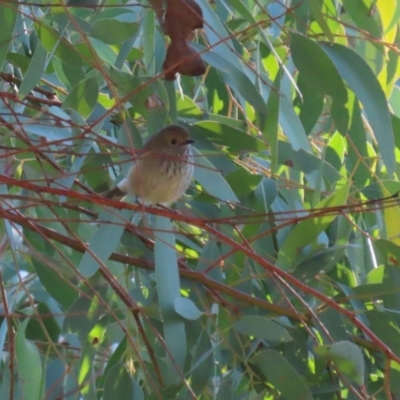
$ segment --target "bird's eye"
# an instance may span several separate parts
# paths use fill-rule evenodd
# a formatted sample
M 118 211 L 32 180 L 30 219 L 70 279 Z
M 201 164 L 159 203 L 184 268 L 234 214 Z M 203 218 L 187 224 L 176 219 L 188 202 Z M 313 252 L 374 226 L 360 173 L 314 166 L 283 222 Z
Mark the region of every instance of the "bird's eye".
M 171 139 L 170 143 L 173 145 L 176 145 L 177 143 L 177 139 Z

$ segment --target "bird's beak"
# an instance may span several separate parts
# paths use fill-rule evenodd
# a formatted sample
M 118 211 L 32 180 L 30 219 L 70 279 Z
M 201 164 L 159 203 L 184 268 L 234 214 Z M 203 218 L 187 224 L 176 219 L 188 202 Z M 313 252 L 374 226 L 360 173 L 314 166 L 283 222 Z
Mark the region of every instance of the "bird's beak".
M 186 141 L 181 144 L 183 145 L 187 145 L 192 144 L 196 141 L 189 139 L 187 140 Z

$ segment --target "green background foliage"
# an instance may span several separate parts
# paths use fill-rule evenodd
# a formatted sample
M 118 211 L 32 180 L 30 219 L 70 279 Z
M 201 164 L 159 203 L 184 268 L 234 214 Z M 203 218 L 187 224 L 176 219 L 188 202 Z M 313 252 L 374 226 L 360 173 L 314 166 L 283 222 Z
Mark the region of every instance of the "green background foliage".
M 400 141 L 399 0 L 214 0 L 196 0 L 203 10 L 204 30 L 198 31 L 191 44 L 208 66 L 202 77 L 181 76 L 174 82 L 164 81 L 162 68 L 168 44 L 150 2 L 72 0 L 68 6 L 53 0 L 30 2 L 0 0 L 0 299 L 1 399 L 289 399 L 394 399 L 400 397 L 400 212 L 395 194 L 399 191 Z M 147 138 L 173 122 L 186 126 L 195 142 L 195 178 L 185 196 L 170 209 L 140 206 L 130 197 L 125 203 L 106 200 L 100 194 L 120 181 Z

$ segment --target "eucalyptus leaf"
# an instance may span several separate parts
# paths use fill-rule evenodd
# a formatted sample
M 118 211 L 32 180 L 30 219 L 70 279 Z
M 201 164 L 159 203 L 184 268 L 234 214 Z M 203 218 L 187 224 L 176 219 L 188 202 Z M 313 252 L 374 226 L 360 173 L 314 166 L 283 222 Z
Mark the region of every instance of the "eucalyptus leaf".
M 333 362 L 340 372 L 346 375 L 360 385 L 364 383 L 365 365 L 361 350 L 358 346 L 351 342 L 347 341 L 335 342 L 331 345 L 325 345 L 317 346 L 313 349 L 317 354 Z
M 115 19 L 98 19 L 93 23 L 90 35 L 99 40 L 105 43 L 109 44 L 120 43 L 125 41 L 132 37 L 136 33 L 138 28 L 136 23 L 126 22 L 119 21 Z

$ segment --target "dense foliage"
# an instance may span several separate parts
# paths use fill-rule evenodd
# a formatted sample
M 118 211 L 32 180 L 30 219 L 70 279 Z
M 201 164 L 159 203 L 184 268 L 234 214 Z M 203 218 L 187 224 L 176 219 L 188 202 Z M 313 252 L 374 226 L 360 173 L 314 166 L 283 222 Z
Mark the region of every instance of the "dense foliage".
M 0 296 L 2 304 L 0 331 L 1 366 L 0 399 L 289 399 L 400 399 L 400 210 L 398 206 L 400 155 L 399 0 L 196 0 L 204 16 L 204 27 L 189 38 L 193 58 L 199 53 L 206 67 L 204 75 L 164 79 L 163 67 L 168 40 L 153 8 L 162 1 L 71 0 L 68 6 L 55 0 L 29 2 L 0 0 Z M 128 197 L 124 203 L 105 199 L 100 195 L 121 180 L 147 138 L 173 122 L 187 127 L 195 141 L 195 178 L 185 196 L 171 208 L 145 207 Z

